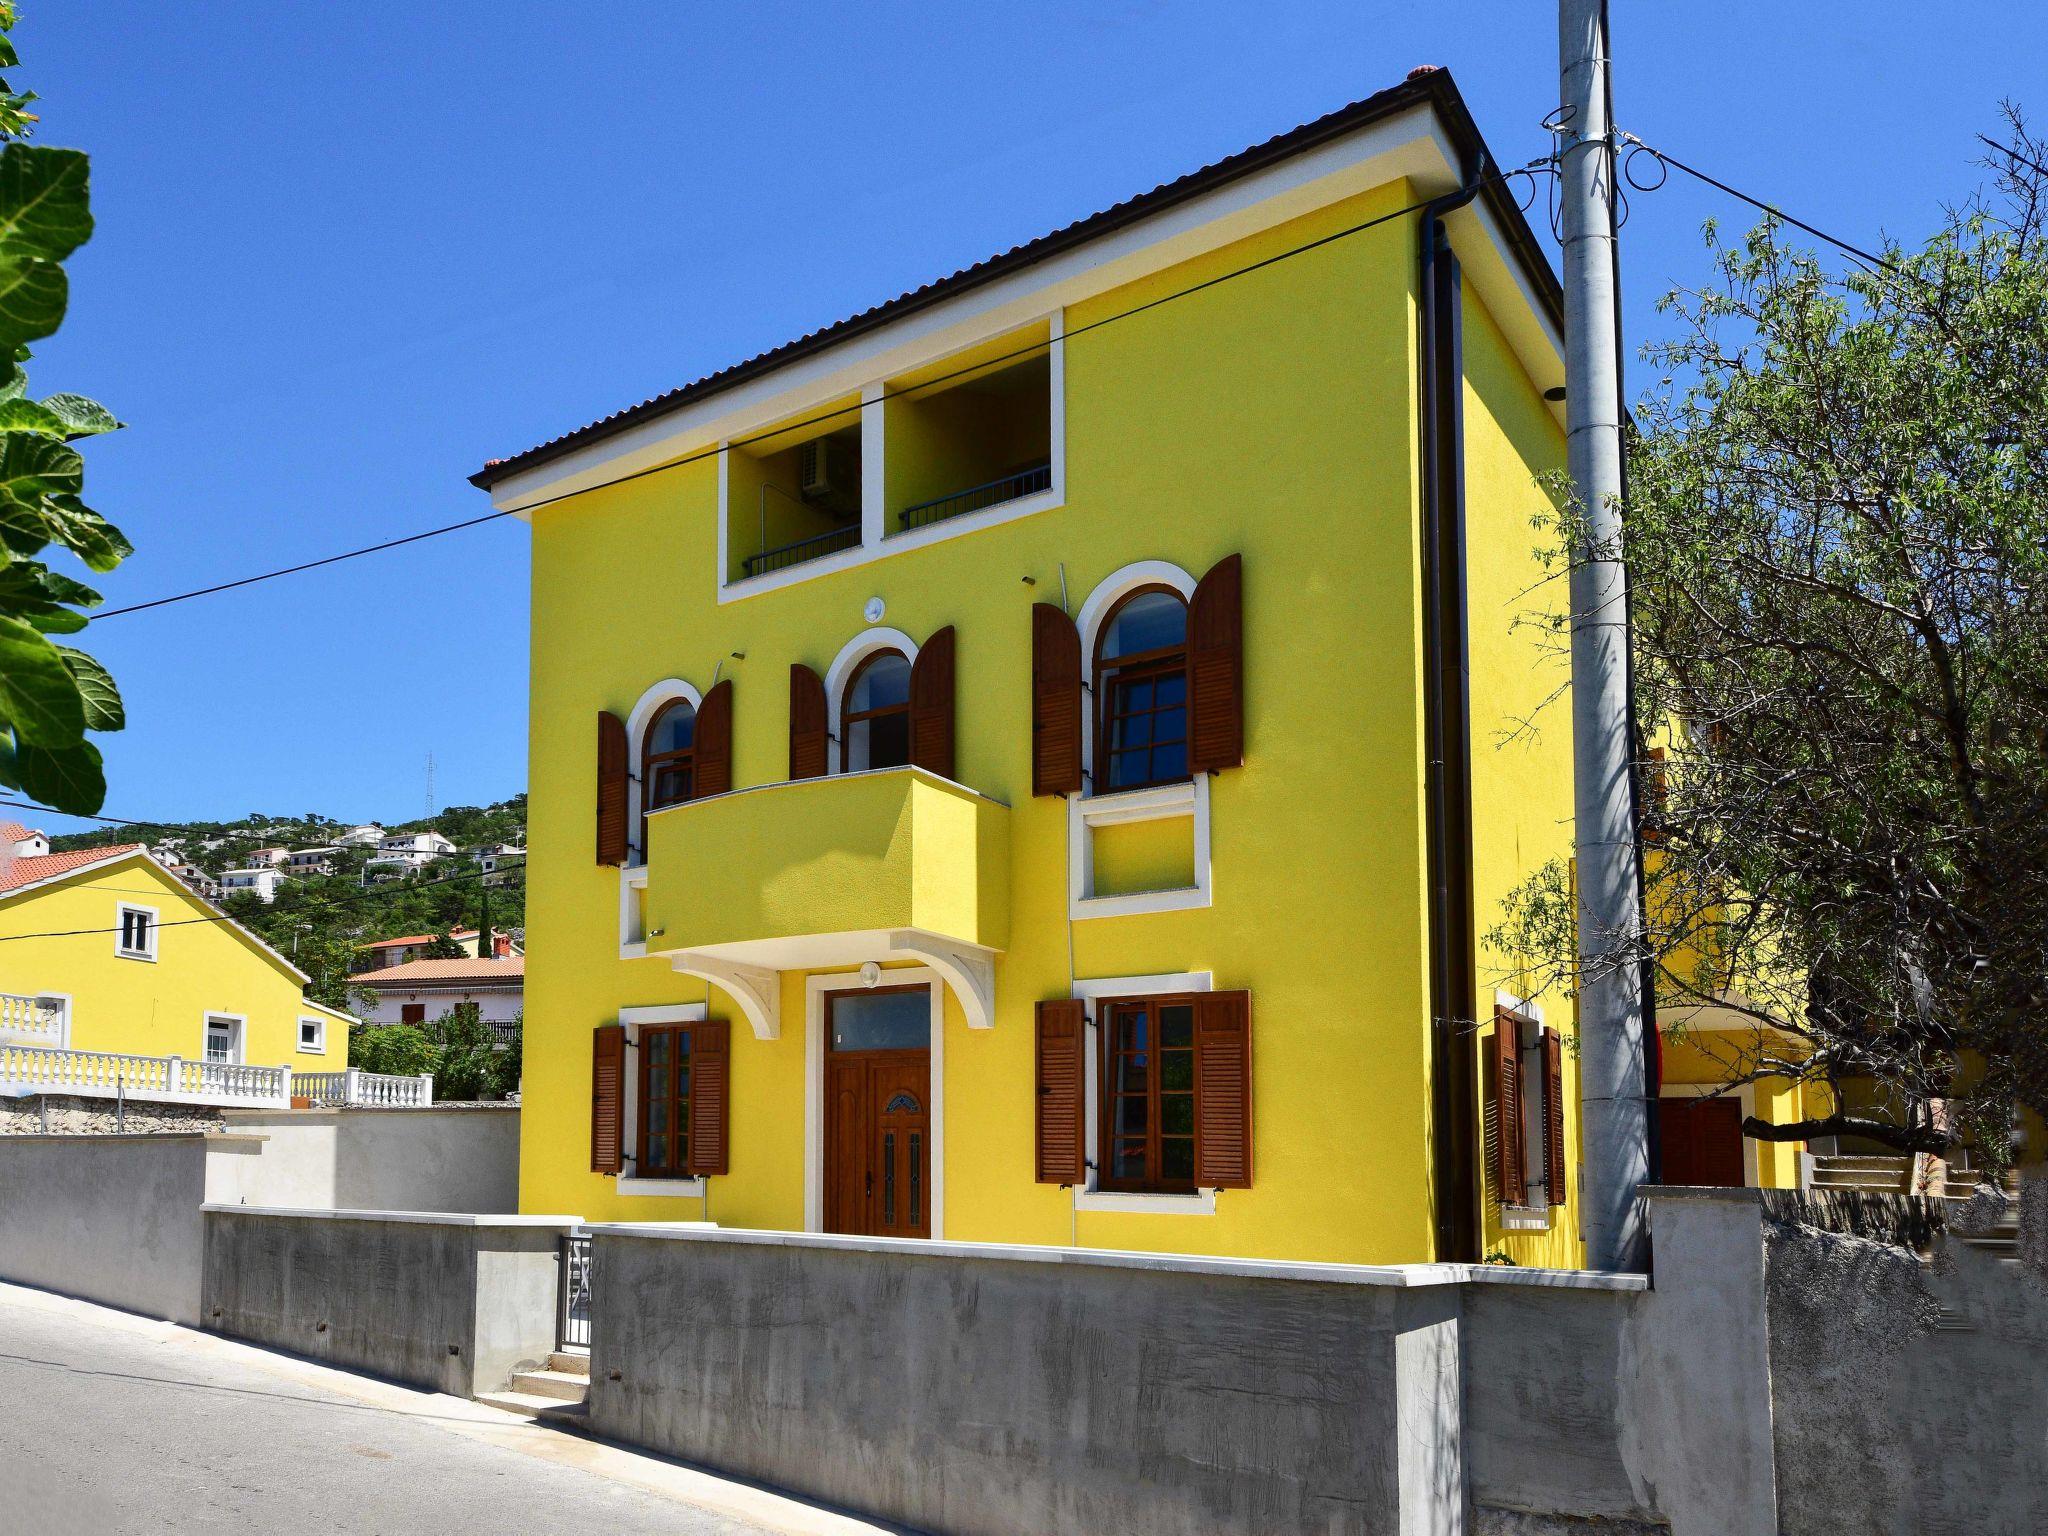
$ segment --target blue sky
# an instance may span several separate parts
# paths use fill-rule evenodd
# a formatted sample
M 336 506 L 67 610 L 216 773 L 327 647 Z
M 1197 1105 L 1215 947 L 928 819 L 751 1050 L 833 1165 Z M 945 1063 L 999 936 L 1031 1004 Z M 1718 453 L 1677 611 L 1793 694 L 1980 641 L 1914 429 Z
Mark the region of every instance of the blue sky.
M 92 151 L 98 234 L 73 261 L 73 315 L 31 371 L 37 389 L 95 394 L 133 425 L 88 447 L 88 499 L 127 530 L 139 552 L 101 586 L 118 606 L 400 535 L 489 510 L 464 477 L 480 464 L 806 331 L 1388 85 L 1422 62 L 1450 65 L 1502 163 L 1538 155 L 1556 81 L 1553 8 L 1527 3 L 1019 4 L 400 4 L 304 5 L 25 0 L 19 82 L 43 93 L 47 140 Z M 110 814 L 180 818 L 311 811 L 394 820 L 420 814 L 431 750 L 440 804 L 487 802 L 525 786 L 526 534 L 509 521 L 300 577 L 94 625 L 85 639 L 121 680 L 132 724 L 107 741 Z M 1974 131 L 1993 128 L 2002 96 L 2048 108 L 2048 19 L 2030 7 L 1982 4 L 1619 4 L 1615 19 L 1617 117 L 1626 129 L 1854 241 L 1919 234 L 1979 177 Z M 1655 295 L 1701 274 L 1700 221 L 1744 225 L 1744 209 L 1680 179 L 1636 201 L 1623 238 L 1630 343 L 1655 333 Z

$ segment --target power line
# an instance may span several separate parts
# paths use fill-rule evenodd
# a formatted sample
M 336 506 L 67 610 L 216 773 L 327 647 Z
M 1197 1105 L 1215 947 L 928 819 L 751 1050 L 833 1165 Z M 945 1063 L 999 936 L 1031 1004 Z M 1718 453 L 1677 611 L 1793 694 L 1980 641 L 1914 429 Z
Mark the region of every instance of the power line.
M 2048 167 L 2015 147 L 1993 139 L 1979 132 L 1976 136 L 1983 143 L 2041 174 L 2048 175 Z
M 874 401 L 858 401 L 654 465 L 604 482 L 608 487 L 696 463 L 725 452 L 824 424 L 903 394 L 926 391 L 939 384 L 1050 349 L 1056 342 L 1050 338 L 908 385 L 882 391 Z M 587 493 L 585 487 L 430 530 L 306 562 L 94 614 L 95 621 L 141 612 L 309 571 L 521 514 Z M 1363 232 L 1423 209 L 1432 199 L 1424 199 L 1402 207 L 1064 332 L 1057 344 L 1092 331 Z M 1477 178 L 1477 186 L 1522 175 L 1532 177 L 1550 164 L 1547 155 L 1510 171 L 1490 171 Z

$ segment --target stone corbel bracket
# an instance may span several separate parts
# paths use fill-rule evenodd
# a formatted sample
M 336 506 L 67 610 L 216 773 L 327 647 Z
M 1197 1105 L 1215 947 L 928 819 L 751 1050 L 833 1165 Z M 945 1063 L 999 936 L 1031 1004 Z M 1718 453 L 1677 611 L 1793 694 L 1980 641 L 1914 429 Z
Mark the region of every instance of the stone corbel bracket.
M 704 979 L 729 995 L 739 1007 L 759 1040 L 778 1040 L 781 1032 L 780 1002 L 781 998 L 780 972 L 767 968 L 736 963 L 701 954 L 682 953 L 671 956 L 671 965 L 676 972 Z
M 915 958 L 926 962 L 943 977 L 958 998 L 968 1027 L 976 1029 L 992 1029 L 994 1017 L 994 952 L 973 946 L 955 943 L 915 930 L 891 932 L 888 939 L 889 955 Z

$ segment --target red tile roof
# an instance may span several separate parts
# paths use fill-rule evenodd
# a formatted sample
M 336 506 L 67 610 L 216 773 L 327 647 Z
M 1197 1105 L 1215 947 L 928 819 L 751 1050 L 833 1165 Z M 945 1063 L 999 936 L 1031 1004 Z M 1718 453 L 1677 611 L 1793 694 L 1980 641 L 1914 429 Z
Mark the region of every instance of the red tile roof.
M 42 856 L 18 858 L 0 862 L 0 895 L 58 875 L 145 849 L 144 845 L 137 843 L 86 848 Z M 0 826 L 0 835 L 4 835 L 5 828 Z
M 40 834 L 36 831 L 18 822 L 0 820 L 0 842 L 14 843 L 27 840 Z
M 424 933 L 372 941 L 357 945 L 357 949 L 376 949 L 428 943 L 438 936 L 433 933 Z M 461 928 L 452 930 L 449 936 L 456 940 L 477 937 L 476 929 Z
M 415 986 L 443 987 L 469 983 L 523 986 L 524 956 L 514 956 L 496 960 L 458 959 L 416 960 L 348 977 L 350 985 L 400 989 Z

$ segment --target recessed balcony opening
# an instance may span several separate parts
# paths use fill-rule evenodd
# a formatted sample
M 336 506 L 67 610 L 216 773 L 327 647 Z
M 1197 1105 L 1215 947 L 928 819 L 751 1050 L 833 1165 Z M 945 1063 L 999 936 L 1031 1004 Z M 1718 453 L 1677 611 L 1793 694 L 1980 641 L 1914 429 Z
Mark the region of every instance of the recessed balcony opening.
M 862 448 L 858 410 L 836 419 L 830 430 L 815 429 L 806 437 L 784 434 L 726 450 L 729 581 L 768 574 L 858 546 L 861 541 Z
M 887 411 L 886 535 L 899 535 L 1049 491 L 1053 485 L 1052 404 L 1053 369 L 1041 336 L 1010 334 L 986 349 L 994 354 L 986 367 L 963 373 L 961 359 L 941 366 L 928 386 L 898 380 Z

